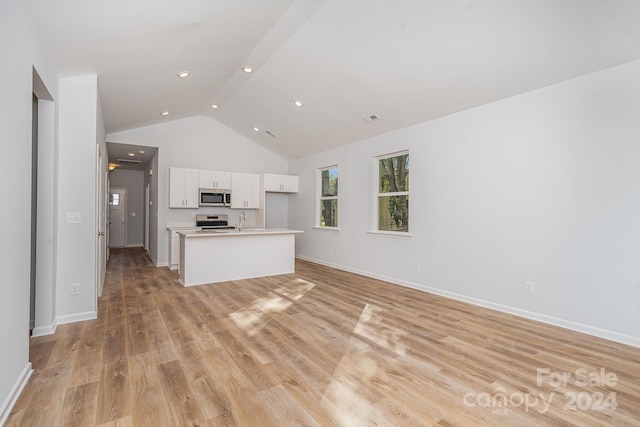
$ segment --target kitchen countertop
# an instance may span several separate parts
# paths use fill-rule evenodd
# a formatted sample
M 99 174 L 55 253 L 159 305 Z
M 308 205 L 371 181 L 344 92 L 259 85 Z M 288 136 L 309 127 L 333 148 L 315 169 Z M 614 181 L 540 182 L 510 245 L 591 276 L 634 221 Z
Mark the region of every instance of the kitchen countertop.
M 282 228 L 244 228 L 241 230 L 236 229 L 228 230 L 223 229 L 221 230 L 212 229 L 206 230 L 188 231 L 178 231 L 178 234 L 186 238 L 219 237 L 244 236 L 251 235 L 257 236 L 262 235 L 285 234 L 291 234 L 302 233 L 302 230 L 298 230 Z

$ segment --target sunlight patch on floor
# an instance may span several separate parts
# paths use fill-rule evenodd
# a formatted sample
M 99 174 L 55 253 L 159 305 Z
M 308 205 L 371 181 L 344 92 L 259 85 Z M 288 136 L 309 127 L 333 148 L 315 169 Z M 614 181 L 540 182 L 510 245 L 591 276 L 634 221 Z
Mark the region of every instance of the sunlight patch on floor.
M 378 395 L 374 393 L 363 394 L 363 390 L 371 390 L 372 384 L 386 384 L 388 379 L 386 374 L 378 365 L 367 348 L 370 344 L 364 343 L 357 335 L 391 351 L 400 356 L 406 356 L 407 347 L 402 341 L 406 334 L 384 321 L 383 317 L 384 309 L 366 304 L 354 329 L 354 335 L 350 339 L 350 344 L 333 373 L 333 378 L 323 393 L 322 404 L 333 413 L 340 425 L 351 426 L 368 426 L 372 425 L 391 426 L 379 412 L 375 404 L 384 398 L 383 394 Z
M 385 325 L 382 314 L 383 310 L 367 303 L 354 330 L 354 333 L 366 338 L 387 349 L 392 351 L 400 356 L 406 356 L 407 352 L 406 345 L 401 341 L 406 334 L 389 325 Z
M 284 311 L 307 292 L 312 289 L 315 285 L 301 279 L 297 279 L 298 286 L 294 288 L 287 288 L 281 287 L 276 289 L 275 292 L 269 292 L 267 297 L 259 298 L 255 300 L 250 304 L 233 313 L 229 316 L 235 323 L 240 328 L 246 331 L 249 336 L 252 336 L 259 331 L 268 323 L 270 314 L 278 313 Z

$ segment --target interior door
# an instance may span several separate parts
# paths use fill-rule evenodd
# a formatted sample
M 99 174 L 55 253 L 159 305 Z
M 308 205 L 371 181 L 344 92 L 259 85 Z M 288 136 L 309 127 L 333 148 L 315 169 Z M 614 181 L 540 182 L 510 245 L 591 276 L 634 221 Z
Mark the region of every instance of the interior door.
M 109 244 L 110 248 L 119 247 L 125 247 L 126 235 L 126 211 L 126 188 L 110 188 L 109 205 L 109 216 L 110 220 L 109 235 Z

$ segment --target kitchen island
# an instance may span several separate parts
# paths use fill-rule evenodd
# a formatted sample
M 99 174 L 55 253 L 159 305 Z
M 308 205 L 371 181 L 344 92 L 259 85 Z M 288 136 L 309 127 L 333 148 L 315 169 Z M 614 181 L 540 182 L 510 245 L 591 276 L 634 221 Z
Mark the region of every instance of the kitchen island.
M 184 286 L 189 286 L 290 273 L 294 272 L 295 250 L 295 234 L 303 232 L 298 230 L 284 229 L 245 229 L 241 230 L 214 230 L 186 231 L 178 232 L 180 239 L 180 256 L 179 279 Z

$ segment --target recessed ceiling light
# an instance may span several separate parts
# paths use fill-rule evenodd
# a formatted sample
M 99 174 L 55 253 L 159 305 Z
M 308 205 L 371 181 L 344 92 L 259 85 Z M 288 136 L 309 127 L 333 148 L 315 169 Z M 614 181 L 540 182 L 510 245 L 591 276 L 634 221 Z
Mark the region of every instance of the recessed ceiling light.
M 166 116 L 170 113 L 167 111 L 165 111 L 161 113 L 161 115 Z
M 260 130 L 258 127 L 254 127 L 253 130 L 257 132 L 261 131 Z
M 139 150 L 140 155 L 141 154 L 144 154 L 146 152 L 143 150 Z
M 190 72 L 188 71 L 183 71 L 179 73 L 176 75 L 180 78 L 185 78 L 189 76 L 190 74 Z
M 294 106 L 295 104 L 297 107 L 301 107 L 305 104 L 301 103 L 303 102 L 299 100 L 295 100 L 294 102 Z
M 128 153 L 128 156 L 133 157 L 136 155 L 133 153 Z
M 251 67 L 246 66 L 241 69 L 246 73 L 252 73 L 254 71 L 252 67 Z
M 216 109 L 218 108 L 218 105 L 214 104 L 211 104 L 211 108 Z

